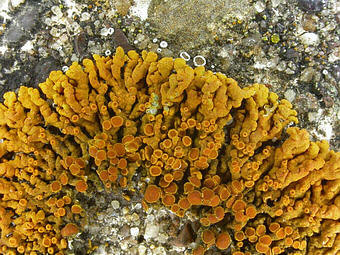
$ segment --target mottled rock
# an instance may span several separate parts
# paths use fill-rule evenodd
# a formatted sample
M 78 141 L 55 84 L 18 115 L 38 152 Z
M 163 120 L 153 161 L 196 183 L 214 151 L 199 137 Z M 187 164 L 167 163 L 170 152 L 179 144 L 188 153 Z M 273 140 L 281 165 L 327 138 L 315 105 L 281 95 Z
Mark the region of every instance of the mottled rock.
M 157 237 L 157 236 L 159 232 L 159 227 L 157 223 L 147 223 L 146 227 L 145 228 L 144 238 L 148 241 L 156 237 Z
M 309 16 L 308 16 L 304 19 L 303 24 L 304 31 L 305 30 L 309 32 L 315 32 L 316 30 L 316 24 L 315 20 L 314 20 Z
M 143 245 L 139 245 L 138 248 L 138 255 L 145 255 L 147 250 L 147 248 Z
M 119 14 L 124 16 L 128 14 L 130 6 L 131 7 L 133 3 L 133 1 L 131 0 L 115 0 L 117 1 L 113 1 L 114 5 L 117 10 L 117 11 Z
M 334 101 L 332 97 L 330 96 L 324 96 L 322 99 L 325 106 L 325 107 L 329 108 L 333 106 L 334 105 Z
M 115 200 L 114 199 L 111 203 L 111 206 L 114 208 L 112 209 L 116 209 L 115 210 L 120 208 L 120 204 L 119 201 Z
M 284 94 L 285 97 L 288 101 L 293 102 L 295 100 L 296 94 L 294 90 L 292 89 L 288 89 Z
M 123 47 L 124 51 L 127 52 L 130 50 L 132 50 L 135 48 L 129 43 L 128 39 L 124 33 L 121 29 L 117 28 L 114 33 L 113 36 L 113 40 L 115 44 L 116 47 L 120 46 Z
M 309 112 L 308 115 L 308 120 L 311 122 L 313 122 L 317 120 L 318 114 L 317 112 Z
M 18 26 L 25 31 L 31 31 L 36 24 L 38 18 L 38 14 L 37 9 L 32 7 L 27 7 L 29 8 L 24 8 L 24 9 L 18 16 Z
M 36 65 L 34 69 L 35 84 L 38 84 L 46 80 L 46 79 L 51 71 L 60 69 L 60 64 L 58 60 L 52 57 L 48 57 L 46 58 L 40 59 L 39 64 Z
M 300 79 L 301 81 L 306 83 L 311 82 L 316 74 L 316 72 L 314 68 L 310 67 L 309 67 L 305 69 L 301 72 Z
M 80 57 L 82 57 L 88 53 L 86 53 L 87 49 L 88 41 L 88 37 L 86 33 L 83 32 L 75 36 L 74 43 L 74 47 L 76 54 Z
M 138 227 L 134 227 L 130 229 L 130 234 L 135 237 L 139 235 L 139 228 Z
M 185 247 L 186 246 L 192 242 L 194 241 L 193 232 L 193 230 L 190 223 L 186 223 L 181 230 L 178 235 L 178 236 L 174 242 L 174 245 L 181 247 Z
M 301 41 L 304 45 L 311 46 L 309 45 L 315 46 L 319 44 L 320 40 L 318 34 L 309 32 L 307 33 L 305 33 L 300 36 Z
M 15 25 L 11 25 L 9 29 L 8 28 L 6 35 L 5 33 L 5 38 L 6 38 L 8 42 L 13 43 L 18 42 L 23 38 L 25 34 L 23 30 L 18 26 L 14 24 Z
M 340 65 L 334 65 L 333 68 L 332 73 L 335 79 L 339 81 L 340 79 Z
M 256 4 L 254 6 L 255 10 L 260 13 L 261 12 L 263 12 L 265 10 L 266 6 L 264 2 L 262 1 L 256 1 Z
M 187 51 L 206 44 L 208 40 L 210 40 L 219 28 L 215 22 L 212 22 L 219 17 L 225 17 L 225 19 L 231 19 L 236 17 L 240 20 L 246 21 L 251 19 L 255 13 L 255 8 L 248 4 L 248 1 L 242 0 L 217 1 L 195 0 L 187 1 L 177 0 L 173 0 L 171 1 L 164 1 L 160 4 L 157 4 L 158 1 L 152 1 L 148 11 L 149 15 L 149 20 L 152 25 L 157 31 L 161 38 L 176 38 L 176 45 L 179 49 Z
M 301 9 L 307 12 L 318 12 L 322 10 L 324 5 L 324 1 L 322 0 L 298 0 L 298 4 Z
M 315 110 L 319 108 L 318 101 L 318 100 L 316 97 L 316 96 L 309 92 L 305 92 L 307 93 L 302 93 L 297 95 L 296 100 L 296 101 L 300 103 L 296 106 L 299 106 L 301 112 L 307 112 Z
M 126 237 L 130 235 L 130 227 L 128 225 L 124 225 L 119 231 L 119 233 L 121 236 L 125 238 Z
M 158 247 L 154 249 L 153 254 L 156 255 L 166 255 L 166 251 L 165 251 L 164 247 Z

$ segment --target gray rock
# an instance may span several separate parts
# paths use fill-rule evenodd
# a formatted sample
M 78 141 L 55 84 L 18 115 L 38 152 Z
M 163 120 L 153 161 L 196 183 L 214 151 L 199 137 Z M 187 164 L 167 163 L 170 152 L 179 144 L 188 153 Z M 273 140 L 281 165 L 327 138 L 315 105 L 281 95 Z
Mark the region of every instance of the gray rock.
M 295 100 L 296 94 L 294 90 L 292 89 L 288 89 L 284 94 L 285 97 L 288 101 L 293 102 Z
M 23 30 L 17 25 L 11 25 L 6 34 L 5 33 L 5 38 L 6 38 L 8 42 L 13 43 L 19 42 L 24 36 L 25 34 Z
M 301 72 L 300 79 L 303 82 L 307 82 L 305 83 L 311 82 L 316 74 L 316 72 L 314 68 L 313 67 L 309 67 L 305 69 Z
M 305 33 L 300 36 L 301 41 L 304 45 L 311 46 L 309 45 L 316 46 L 320 43 L 319 35 L 315 33 L 309 32 L 307 33 Z
M 145 230 L 144 237 L 147 241 L 152 239 L 156 237 L 157 237 L 157 236 L 159 232 L 159 228 L 158 223 L 156 226 L 156 223 L 147 223 Z

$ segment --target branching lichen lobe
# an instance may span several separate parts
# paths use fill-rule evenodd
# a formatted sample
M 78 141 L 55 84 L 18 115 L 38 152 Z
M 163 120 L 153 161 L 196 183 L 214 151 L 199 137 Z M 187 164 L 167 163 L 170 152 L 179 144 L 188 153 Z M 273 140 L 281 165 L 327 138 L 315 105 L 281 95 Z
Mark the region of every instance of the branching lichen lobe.
M 86 59 L 80 64 L 74 63 L 64 75 L 61 71 L 53 71 L 44 83 L 39 84 L 39 89 L 20 87 L 18 93 L 7 92 L 0 107 L 0 232 L 0 254 L 33 254 L 37 253 L 64 254 L 67 247 L 67 238 L 82 229 L 82 217 L 87 214 L 75 200 L 76 192 L 85 193 L 100 180 L 107 191 L 130 188 L 132 176 L 142 174 L 150 179 L 145 189 L 143 204 L 145 209 L 152 205 L 164 205 L 181 218 L 189 210 L 199 217 L 201 225 L 198 235 L 202 238 L 192 254 L 202 254 L 213 246 L 221 250 L 231 249 L 232 254 L 278 254 L 286 252 L 297 254 L 337 254 L 340 249 L 339 219 L 340 215 L 340 153 L 329 150 L 328 142 L 311 142 L 307 131 L 287 125 L 298 122 L 296 114 L 288 100 L 279 100 L 278 96 L 263 85 L 256 84 L 241 89 L 235 81 L 220 73 L 207 72 L 203 67 L 191 68 L 181 59 L 163 58 L 159 60 L 155 53 L 143 51 L 141 56 L 130 50 L 126 55 L 120 46 L 113 57 L 93 56 L 94 60 Z M 273 143 L 282 139 L 282 133 L 287 133 L 289 137 L 278 146 Z

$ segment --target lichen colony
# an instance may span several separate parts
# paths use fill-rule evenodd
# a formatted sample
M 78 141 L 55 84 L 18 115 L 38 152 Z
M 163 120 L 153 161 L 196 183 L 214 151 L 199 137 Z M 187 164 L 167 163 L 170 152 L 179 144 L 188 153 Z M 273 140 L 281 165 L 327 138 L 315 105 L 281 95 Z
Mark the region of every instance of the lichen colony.
M 146 181 L 145 188 L 135 191 L 144 193 L 143 208 L 164 206 L 182 218 L 189 211 L 199 218 L 201 226 L 197 233 L 201 240 L 191 253 L 198 255 L 209 249 L 230 250 L 233 255 L 258 254 L 336 254 L 340 251 L 340 153 L 330 150 L 326 141 L 310 141 L 308 132 L 292 125 L 298 123 L 297 114 L 287 100 L 281 100 L 264 85 L 256 84 L 243 88 L 239 87 L 236 81 L 220 73 L 215 74 L 201 67 L 191 68 L 181 59 L 163 58 L 159 60 L 155 53 L 143 51 L 141 55 L 131 50 L 126 55 L 120 46 L 113 57 L 93 56 L 94 60 L 84 59 L 82 65 L 75 63 L 64 73 L 60 71 L 51 72 L 49 78 L 36 89 L 22 86 L 17 92 L 7 92 L 0 107 L 0 254 L 64 254 L 67 248 L 67 238 L 82 230 L 81 220 L 87 213 L 75 199 L 77 192 L 86 194 L 93 188 L 103 185 L 107 192 L 114 192 L 118 189 L 132 189 L 132 178 L 138 176 Z

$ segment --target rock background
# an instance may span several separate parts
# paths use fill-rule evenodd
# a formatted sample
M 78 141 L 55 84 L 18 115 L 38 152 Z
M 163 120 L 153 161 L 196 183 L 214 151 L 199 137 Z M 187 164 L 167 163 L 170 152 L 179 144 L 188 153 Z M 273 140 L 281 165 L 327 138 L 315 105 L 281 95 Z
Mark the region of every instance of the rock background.
M 273 91 L 292 102 L 298 112 L 300 121 L 299 126 L 308 129 L 314 139 L 327 139 L 335 151 L 340 149 L 340 15 L 340 3 L 335 0 L 269 0 L 265 1 L 233 0 L 63 0 L 1 0 L 0 5 L 0 97 L 7 91 L 16 89 L 22 85 L 35 87 L 46 79 L 50 71 L 60 69 L 64 70 L 74 61 L 79 61 L 94 54 L 111 55 L 117 46 L 123 46 L 125 50 L 135 49 L 139 51 L 144 49 L 158 52 L 160 56 L 169 56 L 178 57 L 185 52 L 190 56 L 189 64 L 194 65 L 194 56 L 203 56 L 206 61 L 206 68 L 218 72 L 222 72 L 235 79 L 243 86 L 254 83 L 264 83 Z M 195 218 L 189 214 L 181 220 L 165 210 L 142 212 L 139 195 L 131 195 L 130 203 L 120 196 L 97 191 L 90 195 L 78 197 L 90 214 L 85 231 L 77 236 L 71 241 L 69 254 L 142 254 L 185 254 L 190 251 L 190 243 L 195 240 Z M 224 254 L 216 252 L 212 254 Z

